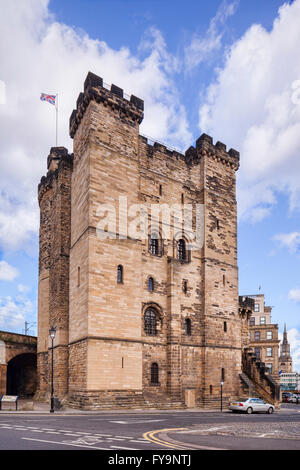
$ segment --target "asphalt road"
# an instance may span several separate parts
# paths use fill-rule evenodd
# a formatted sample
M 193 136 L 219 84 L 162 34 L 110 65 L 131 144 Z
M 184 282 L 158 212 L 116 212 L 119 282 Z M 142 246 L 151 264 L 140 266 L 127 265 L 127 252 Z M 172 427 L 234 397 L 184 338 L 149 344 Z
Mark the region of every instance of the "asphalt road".
M 219 412 L 177 411 L 164 411 L 117 413 L 74 414 L 70 415 L 62 413 L 37 413 L 9 414 L 4 411 L 0 411 L 0 450 L 106 450 L 112 452 L 123 451 L 132 452 L 144 450 L 152 451 L 174 451 L 185 456 L 186 451 L 198 450 L 300 450 L 300 405 L 283 404 L 280 410 L 271 415 L 263 414 L 233 414 L 228 411 Z

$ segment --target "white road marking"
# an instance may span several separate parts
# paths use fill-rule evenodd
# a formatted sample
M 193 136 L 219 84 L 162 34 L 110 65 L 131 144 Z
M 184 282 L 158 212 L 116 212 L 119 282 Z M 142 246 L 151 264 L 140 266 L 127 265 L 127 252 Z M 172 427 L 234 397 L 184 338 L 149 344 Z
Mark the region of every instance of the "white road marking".
M 111 440 L 115 440 L 122 441 L 125 439 L 121 438 L 111 437 L 107 439 Z
M 179 434 L 194 433 L 199 433 L 215 431 L 222 429 L 227 429 L 227 426 L 223 426 L 219 427 L 215 427 L 204 429 L 196 429 L 192 430 L 180 431 L 176 432 Z
M 111 421 L 109 422 L 120 424 L 138 424 L 156 422 L 163 421 L 166 419 L 149 420 L 140 420 L 136 419 L 138 420 L 122 421 Z
M 138 440 L 130 439 L 130 442 L 146 443 L 152 444 L 151 443 L 151 442 L 147 440 L 141 441 L 143 440 Z
M 37 439 L 29 438 L 22 438 L 20 439 L 26 440 L 48 443 L 53 444 L 66 445 L 72 446 L 90 448 L 91 450 L 91 446 L 89 445 L 84 445 L 65 442 L 61 442 Z M 106 447 L 107 448 L 92 447 L 93 449 L 102 450 L 110 450 Z
M 113 449 L 128 450 L 138 450 L 140 449 L 136 449 L 131 447 L 132 448 L 127 447 L 115 446 L 111 446 L 109 447 Z

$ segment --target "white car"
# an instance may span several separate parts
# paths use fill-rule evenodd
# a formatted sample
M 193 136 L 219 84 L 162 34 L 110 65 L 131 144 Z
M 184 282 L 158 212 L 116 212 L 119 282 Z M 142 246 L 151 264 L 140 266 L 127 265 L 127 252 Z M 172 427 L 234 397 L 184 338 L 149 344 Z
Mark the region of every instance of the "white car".
M 288 402 L 291 403 L 298 403 L 299 401 L 299 395 L 294 394 L 292 395 L 288 398 Z
M 237 411 L 245 412 L 249 414 L 256 412 L 267 413 L 272 414 L 275 410 L 275 409 L 274 405 L 267 403 L 261 399 L 259 398 L 242 398 L 244 399 L 237 400 L 229 403 L 229 410 L 232 410 L 234 412 L 239 412 Z

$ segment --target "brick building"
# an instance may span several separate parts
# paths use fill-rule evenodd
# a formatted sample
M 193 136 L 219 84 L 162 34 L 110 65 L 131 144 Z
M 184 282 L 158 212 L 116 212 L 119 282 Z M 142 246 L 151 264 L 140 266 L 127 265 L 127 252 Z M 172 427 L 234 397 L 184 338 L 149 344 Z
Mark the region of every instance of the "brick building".
M 219 400 L 220 381 L 224 381 L 223 394 L 225 400 L 240 395 L 240 375 L 242 367 L 242 332 L 245 326 L 240 317 L 238 297 L 236 182 L 235 174 L 239 166 L 239 153 L 220 142 L 213 144 L 212 138 L 204 134 L 183 155 L 156 142 L 153 146 L 138 131 L 143 118 L 144 101 L 134 96 L 124 97 L 123 90 L 114 85 L 108 90 L 100 77 L 89 72 L 70 119 L 70 134 L 74 141 L 72 155 L 63 147 L 52 148 L 48 160 L 48 173 L 41 180 L 38 191 L 41 218 L 40 225 L 38 342 L 39 395 L 43 396 L 49 391 L 49 328 L 52 324 L 57 330 L 54 347 L 55 394 L 61 398 L 66 397 L 71 406 L 86 408 L 139 404 L 143 405 L 164 403 L 192 406 L 209 406 Z M 180 217 L 172 216 L 167 222 L 158 216 L 154 230 L 148 214 L 153 205 L 177 206 L 181 212 L 185 204 L 201 207 L 203 242 L 194 246 L 187 233 L 182 234 Z M 136 205 L 145 209 L 147 236 L 141 231 L 124 234 L 124 217 Z M 103 209 L 119 214 L 117 223 L 108 217 L 106 226 L 100 225 L 106 213 Z M 190 218 L 192 230 L 196 226 L 197 218 L 193 212 Z

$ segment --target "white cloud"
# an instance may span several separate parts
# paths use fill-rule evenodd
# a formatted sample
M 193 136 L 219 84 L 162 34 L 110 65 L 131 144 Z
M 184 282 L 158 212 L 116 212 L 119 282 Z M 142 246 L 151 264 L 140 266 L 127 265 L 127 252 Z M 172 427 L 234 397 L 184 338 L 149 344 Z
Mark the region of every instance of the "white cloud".
M 288 341 L 290 345 L 290 350 L 293 362 L 293 371 L 300 373 L 300 332 L 295 328 L 291 328 L 293 329 L 287 330 L 287 335 Z M 279 338 L 282 343 L 283 335 L 283 333 L 279 333 Z
M 214 53 L 222 47 L 222 40 L 225 30 L 225 23 L 227 19 L 235 13 L 239 2 L 236 0 L 230 3 L 225 0 L 223 0 L 218 9 L 216 15 L 212 19 L 208 28 L 204 36 L 200 36 L 199 34 L 194 34 L 193 38 L 189 46 L 185 48 L 185 60 L 186 68 L 189 70 L 197 66 L 201 63 L 211 58 Z
M 300 242 L 300 232 L 292 232 L 290 233 L 285 233 L 277 234 L 273 236 L 273 240 L 278 241 L 281 246 L 287 248 L 291 253 L 295 253 L 299 250 Z
M 288 298 L 291 300 L 295 301 L 296 302 L 300 302 L 300 289 L 291 289 L 288 294 Z
M 19 284 L 17 287 L 19 292 L 22 294 L 28 293 L 30 291 L 30 287 L 22 284 Z
M 38 232 L 39 216 L 37 200 L 37 186 L 42 175 L 46 174 L 46 161 L 50 147 L 55 145 L 55 110 L 53 106 L 39 100 L 40 92 L 59 94 L 59 145 L 64 145 L 72 152 L 72 142 L 68 134 L 69 118 L 88 71 L 96 73 L 108 83 L 114 83 L 123 88 L 126 93 L 135 95 L 145 100 L 145 118 L 141 128 L 141 132 L 183 148 L 190 144 L 192 137 L 188 129 L 185 109 L 179 102 L 176 86 L 170 78 L 171 73 L 179 69 L 177 60 L 167 52 L 162 35 L 155 29 L 150 29 L 141 42 L 139 56 L 134 56 L 126 46 L 116 51 L 109 47 L 104 41 L 91 39 L 88 35 L 56 21 L 49 11 L 48 0 L 29 0 L 25 2 L 0 0 L 1 13 L 0 20 L 1 41 L 0 46 L 0 78 L 6 85 L 6 103 L 0 106 L 0 137 L 1 141 L 0 158 L 0 247 L 10 250 L 23 249 Z
M 5 261 L 0 261 L 0 281 L 13 281 L 19 274 L 19 273 L 17 269 L 10 265 Z
M 300 165 L 300 111 L 298 81 L 300 77 L 300 57 L 298 51 L 300 40 L 299 18 L 300 14 L 300 0 L 296 0 L 290 4 L 286 3 L 279 10 L 271 31 L 267 31 L 260 24 L 252 25 L 244 35 L 228 49 L 224 67 L 218 70 L 216 82 L 209 86 L 204 102 L 199 111 L 199 124 L 202 130 L 241 152 L 241 165 L 238 175 L 238 193 L 239 213 L 240 217 L 252 217 L 254 209 L 264 210 L 267 216 L 276 201 L 276 191 L 285 191 L 289 196 L 290 210 L 300 209 L 300 181 L 299 177 Z
M 20 330 L 24 326 L 25 320 L 29 318 L 33 313 L 33 306 L 30 300 L 22 298 L 18 298 L 14 299 L 10 297 L 0 298 L 0 329 L 4 329 L 8 331 L 13 331 Z

